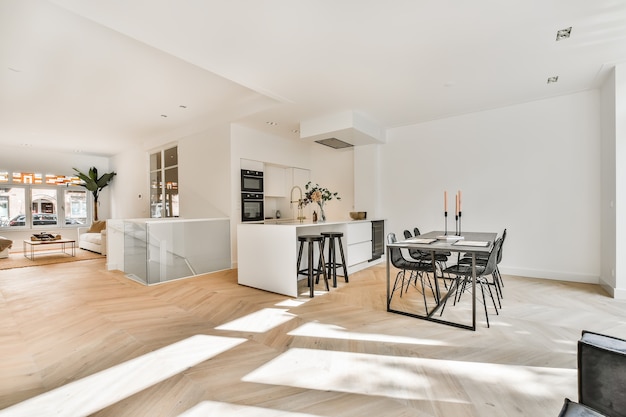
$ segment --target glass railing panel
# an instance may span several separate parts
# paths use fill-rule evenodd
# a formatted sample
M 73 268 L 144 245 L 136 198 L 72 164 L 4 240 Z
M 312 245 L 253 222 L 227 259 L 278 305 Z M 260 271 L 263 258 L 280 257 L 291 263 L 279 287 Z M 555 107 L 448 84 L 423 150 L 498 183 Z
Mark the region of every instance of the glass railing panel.
M 148 284 L 147 259 L 147 224 L 143 221 L 123 221 L 124 233 L 124 272 L 132 278 L 145 284 Z
M 231 268 L 230 243 L 230 221 L 227 217 L 218 219 L 173 219 L 169 220 L 153 219 L 125 220 L 121 222 L 123 226 L 123 270 L 131 279 L 150 285 Z

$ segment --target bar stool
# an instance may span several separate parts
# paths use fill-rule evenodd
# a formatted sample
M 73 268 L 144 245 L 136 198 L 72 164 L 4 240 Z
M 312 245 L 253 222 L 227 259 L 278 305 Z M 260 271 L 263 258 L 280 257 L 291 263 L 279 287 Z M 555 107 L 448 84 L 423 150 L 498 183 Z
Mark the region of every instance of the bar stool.
M 299 250 L 297 264 L 297 276 L 306 274 L 308 277 L 308 283 L 310 290 L 310 297 L 314 298 L 314 287 L 316 282 L 319 281 L 319 275 L 322 274 L 325 282 L 327 291 L 329 291 L 329 287 L 328 278 L 326 272 L 326 266 L 324 258 L 323 245 L 324 237 L 320 235 L 304 235 L 298 236 L 299 246 Z M 308 268 L 300 270 L 304 243 L 308 243 Z M 319 251 L 320 252 L 317 268 L 314 267 L 314 245 L 317 241 L 318 245 Z M 315 275 L 317 276 L 317 280 L 313 280 Z
M 326 265 L 328 269 L 328 275 L 333 277 L 333 287 L 337 287 L 337 268 L 343 268 L 345 282 L 349 282 L 349 280 L 342 242 L 343 233 L 339 232 L 322 232 L 321 234 L 324 239 L 322 246 L 323 249 L 326 245 L 325 243 L 328 239 L 328 261 Z M 335 239 L 337 239 L 341 257 L 341 263 L 337 263 L 336 252 Z

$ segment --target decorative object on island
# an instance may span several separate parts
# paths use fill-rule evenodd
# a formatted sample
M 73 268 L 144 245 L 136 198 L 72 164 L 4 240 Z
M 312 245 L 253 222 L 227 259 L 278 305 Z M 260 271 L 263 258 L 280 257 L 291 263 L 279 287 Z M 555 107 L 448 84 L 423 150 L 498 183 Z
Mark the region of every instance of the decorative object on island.
M 367 212 L 350 212 L 349 214 L 352 220 L 365 220 L 367 216 Z
M 330 192 L 327 188 L 321 187 L 317 184 L 313 185 L 310 180 L 305 186 L 305 192 L 303 200 L 303 206 L 313 202 L 317 203 L 320 209 L 319 220 L 321 222 L 325 222 L 326 218 L 324 208 L 324 204 L 328 201 L 333 199 L 341 200 L 341 198 L 337 192 Z
M 75 168 L 72 168 L 77 172 L 77 176 L 84 182 L 80 185 L 92 192 L 94 199 L 93 221 L 98 221 L 98 199 L 100 191 L 108 185 L 116 174 L 115 172 L 106 173 L 99 177 L 98 176 L 98 172 L 96 167 L 90 167 L 87 175 Z

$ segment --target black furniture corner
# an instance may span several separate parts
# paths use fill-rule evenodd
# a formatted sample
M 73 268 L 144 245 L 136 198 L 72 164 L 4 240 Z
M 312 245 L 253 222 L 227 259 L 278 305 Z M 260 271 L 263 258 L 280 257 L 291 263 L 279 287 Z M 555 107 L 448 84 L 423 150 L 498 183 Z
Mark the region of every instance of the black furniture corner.
M 583 331 L 582 336 L 578 343 L 579 402 L 611 417 L 626 417 L 626 340 L 588 331 Z
M 558 417 L 590 417 L 595 416 L 618 417 L 626 417 L 626 340 L 602 334 L 584 330 L 581 338 L 578 342 L 578 404 L 566 399 Z

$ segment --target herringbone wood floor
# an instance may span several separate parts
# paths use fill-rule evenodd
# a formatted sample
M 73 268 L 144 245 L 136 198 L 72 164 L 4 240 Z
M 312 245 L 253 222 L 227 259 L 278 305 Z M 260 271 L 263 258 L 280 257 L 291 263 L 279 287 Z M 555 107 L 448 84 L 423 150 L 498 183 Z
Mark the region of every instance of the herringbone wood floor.
M 301 416 L 556 416 L 566 396 L 576 400 L 576 343 L 583 328 L 626 338 L 626 303 L 609 298 L 598 286 L 505 276 L 504 304 L 499 316 L 490 315 L 491 328 L 487 329 L 481 313 L 477 331 L 473 332 L 385 312 L 385 264 L 353 274 L 349 283 L 313 298 L 294 299 L 237 285 L 235 270 L 149 287 L 137 284 L 116 271 L 106 271 L 103 259 L 0 271 L 0 409 L 17 404 L 0 415 L 43 415 L 150 416 L 206 415 Z M 186 359 L 201 355 L 216 344 L 233 340 L 236 344 L 194 362 L 152 384 L 151 380 L 168 371 L 170 359 L 158 349 L 175 347 L 177 342 L 190 340 L 176 356 Z M 104 373 L 127 361 L 147 357 L 154 351 L 161 352 L 158 360 L 140 369 L 126 368 L 123 374 L 104 381 L 87 377 Z M 30 397 L 43 401 L 37 414 L 18 414 Z M 96 412 L 84 406 L 110 397 L 116 400 Z M 194 335 L 209 335 L 205 347 L 196 349 Z M 131 391 L 128 385 L 143 379 L 149 382 L 140 390 Z M 40 395 L 66 389 L 62 397 Z M 76 383 L 90 384 L 72 392 Z

